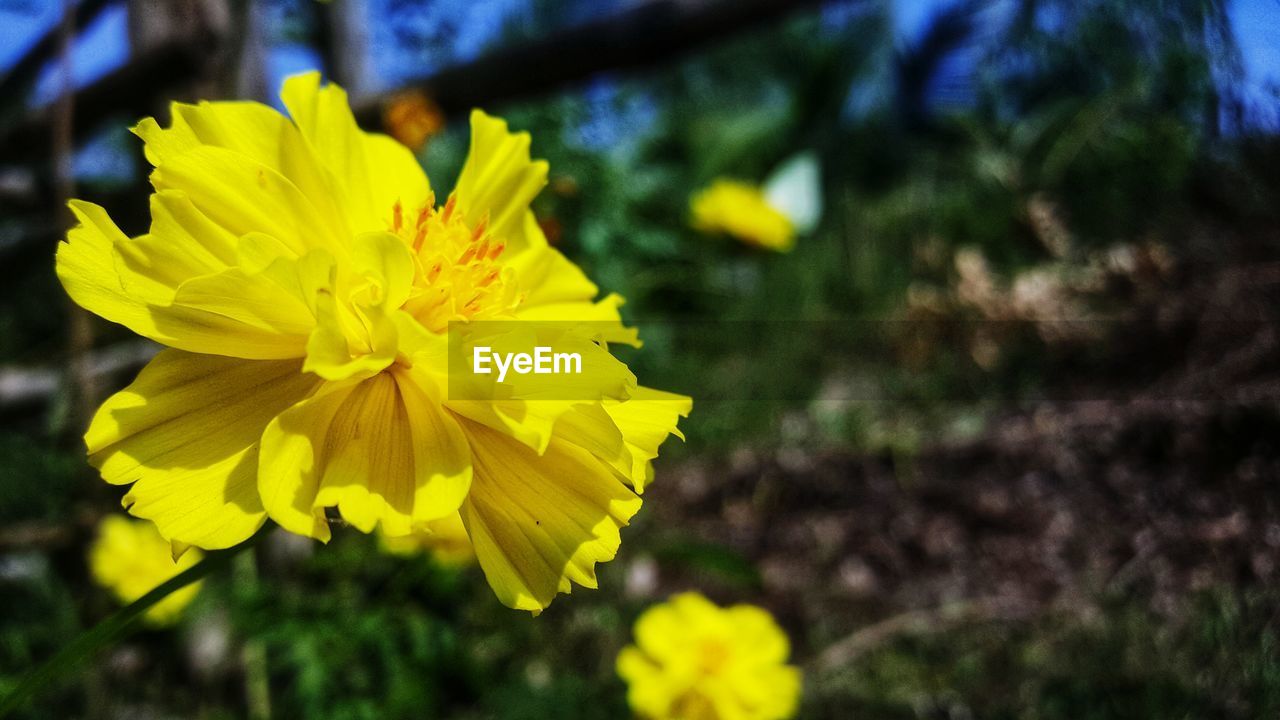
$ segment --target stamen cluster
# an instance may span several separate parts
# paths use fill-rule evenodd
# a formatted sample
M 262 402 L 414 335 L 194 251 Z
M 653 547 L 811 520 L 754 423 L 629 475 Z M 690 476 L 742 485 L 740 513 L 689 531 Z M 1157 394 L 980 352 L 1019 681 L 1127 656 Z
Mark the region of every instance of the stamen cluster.
M 446 332 L 449 321 L 511 318 L 521 299 L 513 271 L 500 260 L 507 245 L 489 233 L 487 215 L 471 229 L 457 209 L 456 196 L 451 195 L 442 208 L 436 208 L 433 194 L 417 212 L 411 224 L 407 222 L 402 204 L 397 202 L 393 208 L 391 230 L 410 245 L 417 260 L 414 288 L 403 308 L 434 333 Z

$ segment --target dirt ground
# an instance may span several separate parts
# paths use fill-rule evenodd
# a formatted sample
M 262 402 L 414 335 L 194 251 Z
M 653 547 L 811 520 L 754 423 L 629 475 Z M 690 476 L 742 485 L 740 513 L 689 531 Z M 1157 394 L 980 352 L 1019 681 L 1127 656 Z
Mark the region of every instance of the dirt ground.
M 1047 401 L 996 419 L 976 441 L 928 448 L 910 457 L 741 452 L 721 462 L 687 462 L 669 472 L 647 497 L 656 526 L 675 524 L 710 542 L 724 543 L 758 564 L 765 597 L 791 627 L 814 628 L 811 638 L 846 638 L 834 645 L 811 647 L 797 637 L 797 655 L 836 665 L 904 626 L 976 617 L 1020 617 L 1052 609 L 1088 614 L 1093 600 L 1115 592 L 1143 598 L 1156 613 L 1175 615 L 1191 592 L 1218 584 L 1244 588 L 1274 583 L 1280 572 L 1280 318 L 1280 267 L 1256 266 L 1191 281 L 1143 306 L 1112 329 L 1108 375 L 1064 373 L 1056 395 L 1084 400 Z M 677 590 L 687 578 L 669 576 L 660 582 Z

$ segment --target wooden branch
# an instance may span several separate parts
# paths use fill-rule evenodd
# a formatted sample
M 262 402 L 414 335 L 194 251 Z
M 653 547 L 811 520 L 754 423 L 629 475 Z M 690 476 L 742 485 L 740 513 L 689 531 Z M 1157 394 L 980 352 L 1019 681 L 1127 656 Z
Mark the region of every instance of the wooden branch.
M 40 404 L 48 402 L 61 386 L 66 370 L 49 367 L 26 368 L 0 367 L 0 409 Z M 160 347 L 147 339 L 118 344 L 89 353 L 86 363 L 87 371 L 96 380 L 129 370 L 139 368 L 155 356 Z
M 942 631 L 959 625 L 997 621 L 1012 621 L 1028 619 L 1036 610 L 1029 603 L 1009 598 L 989 597 L 947 604 L 938 608 L 908 611 L 865 627 L 827 647 L 812 663 L 812 667 L 819 672 L 839 671 L 874 650 L 901 636 Z
M 132 120 L 153 112 L 155 101 L 202 73 L 209 52 L 206 46 L 189 42 L 174 42 L 149 51 L 101 79 L 75 93 L 74 102 L 77 111 L 72 128 L 72 136 L 78 144 L 110 118 L 123 116 Z M 13 125 L 0 131 L 0 157 L 7 163 L 19 163 L 40 160 L 48 156 L 48 133 L 56 113 L 54 105 L 34 110 Z
M 650 0 L 636 8 L 599 21 L 572 28 L 536 42 L 490 54 L 470 63 L 450 68 L 390 93 L 358 103 L 356 118 L 364 128 L 380 127 L 383 108 L 392 98 L 406 90 L 421 91 L 434 100 L 445 112 L 454 114 L 515 99 L 542 95 L 585 80 L 600 73 L 636 70 L 670 63 L 710 42 L 770 21 L 776 22 L 801 9 L 818 4 L 817 0 Z
M 573 28 L 533 43 L 495 53 L 468 64 L 449 69 L 396 91 L 358 104 L 356 118 L 366 128 L 381 127 L 383 105 L 402 90 L 422 90 L 447 112 L 460 113 L 474 107 L 545 94 L 601 73 L 634 70 L 672 62 L 710 42 L 818 4 L 818 0 L 651 0 L 634 9 L 603 20 Z M 176 42 L 153 48 L 109 75 L 76 93 L 77 116 L 72 133 L 79 143 L 107 118 L 123 116 L 132 119 L 154 112 L 155 101 L 202 73 L 213 48 L 213 37 L 201 42 Z M 43 141 L 53 112 L 47 107 L 34 111 L 8 129 L 0 129 L 0 156 L 13 163 L 38 161 L 47 155 Z
M 36 80 L 40 72 L 55 56 L 59 47 L 64 25 L 59 22 L 49 29 L 25 55 L 16 62 L 0 81 L 0 98 L 20 98 L 25 95 Z M 75 8 L 73 18 L 69 21 L 77 28 L 83 28 L 93 21 L 108 4 L 108 0 L 82 0 Z

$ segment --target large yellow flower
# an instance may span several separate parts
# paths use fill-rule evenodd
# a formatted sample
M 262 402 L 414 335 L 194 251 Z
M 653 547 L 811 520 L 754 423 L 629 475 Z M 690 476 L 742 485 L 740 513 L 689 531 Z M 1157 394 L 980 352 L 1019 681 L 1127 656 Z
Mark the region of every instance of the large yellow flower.
M 628 684 L 628 701 L 635 713 L 649 720 L 784 720 L 795 715 L 801 688 L 800 670 L 785 664 L 789 653 L 789 640 L 765 609 L 744 604 L 721 609 L 699 594 L 689 592 L 674 596 L 669 602 L 647 609 L 636 622 L 634 630 L 635 644 L 624 648 L 617 658 L 617 671 Z
M 529 159 L 530 136 L 509 132 L 505 122 L 474 111 L 470 151 L 453 193 L 440 206 L 413 154 L 392 139 L 358 130 L 343 91 L 312 73 L 288 78 L 281 94 L 291 119 L 259 103 L 173 104 L 170 128 L 148 118 L 134 128 L 154 169 L 150 232 L 127 238 L 100 207 L 77 200 L 70 204 L 80 222 L 57 252 L 58 275 L 70 296 L 84 308 L 168 346 L 129 387 L 106 401 L 85 435 L 91 460 L 111 484 L 133 484 L 123 501 L 133 515 L 152 520 L 168 541 L 221 549 L 242 542 L 269 518 L 289 531 L 327 541 L 334 516 L 366 533 L 377 527 L 389 537 L 429 531 L 433 522 L 459 513 L 486 577 L 503 603 L 537 613 L 573 583 L 595 587 L 595 563 L 616 555 L 620 528 L 635 514 L 659 446 L 690 408 L 690 399 L 639 386 L 620 362 L 582 382 L 573 400 L 548 398 L 514 380 L 495 401 L 448 396 L 446 332 L 452 323 L 489 320 L 590 322 L 592 347 L 607 354 L 606 341 L 634 341 L 635 333 L 621 326 L 616 295 L 597 300 L 598 288 L 546 242 L 528 205 L 546 182 L 547 164 Z
M 163 539 L 150 522 L 129 520 L 121 515 L 106 516 L 99 524 L 97 534 L 89 550 L 89 567 L 95 581 L 112 592 L 123 603 L 131 603 L 199 561 L 201 554 L 198 550 L 191 550 L 175 560 L 170 544 Z M 143 620 L 154 627 L 173 624 L 199 591 L 201 583 L 196 582 L 171 593 L 144 613 Z

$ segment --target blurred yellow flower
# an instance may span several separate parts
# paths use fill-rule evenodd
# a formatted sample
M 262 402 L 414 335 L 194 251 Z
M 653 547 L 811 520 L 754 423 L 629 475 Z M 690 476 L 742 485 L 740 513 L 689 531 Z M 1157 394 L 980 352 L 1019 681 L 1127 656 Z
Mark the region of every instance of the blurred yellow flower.
M 127 389 L 106 400 L 85 435 L 91 461 L 110 484 L 133 484 L 123 502 L 133 515 L 154 521 L 166 540 L 206 548 L 227 548 L 246 539 L 269 518 L 291 532 L 327 541 L 331 508 L 355 529 L 397 537 L 428 530 L 433 522 L 459 514 L 480 565 L 502 603 L 537 613 L 574 583 L 595 587 L 595 564 L 615 557 L 621 529 L 636 512 L 660 445 L 690 408 L 690 399 L 639 386 L 626 366 L 608 356 L 607 342 L 637 342 L 635 330 L 621 325 L 616 294 L 597 300 L 598 287 L 547 242 L 528 205 L 546 183 L 547 163 L 529 158 L 530 137 L 477 110 L 471 116 L 471 148 L 452 195 L 440 206 L 412 152 L 389 137 L 358 130 L 343 90 L 310 73 L 287 79 L 281 95 L 291 119 L 260 103 L 230 102 L 172 105 L 170 128 L 146 118 L 134 128 L 154 169 L 150 232 L 132 239 L 124 235 L 101 207 L 78 200 L 70 204 L 79 221 L 57 252 L 57 273 L 69 295 L 85 308 L 167 346 Z M 496 320 L 561 321 L 582 329 L 566 341 L 610 358 L 600 371 L 580 377 L 576 400 L 546 399 L 542 376 L 522 376 L 503 385 L 503 400 L 451 399 L 447 384 L 449 323 Z
M 197 563 L 203 555 L 197 550 L 190 550 L 175 561 L 170 544 L 162 538 L 151 522 L 131 520 L 121 516 L 107 516 L 99 524 L 96 537 L 89 548 L 89 567 L 95 582 L 112 592 L 122 604 L 131 603 L 166 581 Z M 146 623 L 155 626 L 165 626 L 176 622 L 182 612 L 198 593 L 201 583 L 195 582 L 175 591 L 150 608 L 142 617 Z
M 721 178 L 716 180 L 707 188 L 695 194 L 691 200 L 692 223 L 695 229 L 708 234 L 723 233 L 758 247 L 785 252 L 794 246 L 796 232 L 790 220 L 779 210 L 770 205 L 759 187 L 734 180 Z
M 383 123 L 392 137 L 416 152 L 421 150 L 430 138 L 442 131 L 445 123 L 442 111 L 431 99 L 421 92 L 409 91 L 395 96 L 387 104 L 384 110 Z
M 765 609 L 744 604 L 722 609 L 696 592 L 676 595 L 667 602 L 650 608 L 641 615 L 634 626 L 635 645 L 625 647 L 617 658 L 617 672 L 628 684 L 628 703 L 638 715 L 649 720 L 782 720 L 795 715 L 801 690 L 800 670 L 785 664 L 789 654 L 789 640 Z
M 819 222 L 822 214 L 822 195 L 819 163 L 812 152 L 801 152 L 784 162 L 759 186 L 725 178 L 717 179 L 708 187 L 694 194 L 690 202 L 693 227 L 699 231 L 710 234 L 727 234 L 749 244 L 784 253 L 792 249 L 798 236 L 812 232 Z
M 474 561 L 475 556 L 460 515 L 455 514 L 430 523 L 430 532 L 416 532 L 410 535 L 397 537 L 390 537 L 380 533 L 379 538 L 380 547 L 387 553 L 400 556 L 410 556 L 426 552 L 439 564 L 450 567 L 461 567 Z

